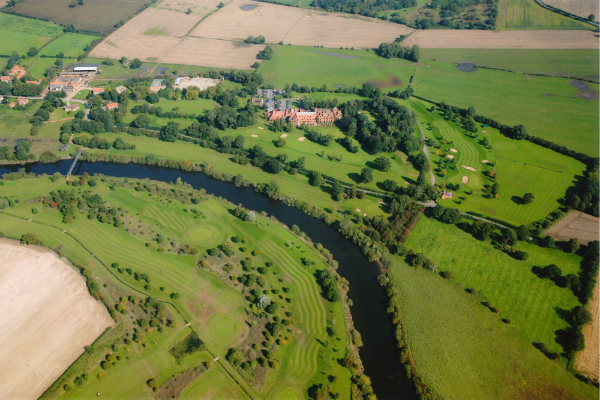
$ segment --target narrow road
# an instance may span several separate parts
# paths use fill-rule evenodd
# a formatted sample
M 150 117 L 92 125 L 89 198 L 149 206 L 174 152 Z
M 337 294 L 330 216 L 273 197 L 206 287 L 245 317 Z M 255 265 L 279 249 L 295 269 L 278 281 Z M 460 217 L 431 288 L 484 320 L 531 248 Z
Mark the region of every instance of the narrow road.
M 432 168 L 432 164 L 430 158 L 430 157 L 427 146 L 425 143 L 425 134 L 417 117 L 416 121 L 420 130 L 424 143 L 424 145 L 423 150 L 428 160 L 430 166 L 429 170 L 431 179 L 431 184 L 435 186 L 435 179 Z

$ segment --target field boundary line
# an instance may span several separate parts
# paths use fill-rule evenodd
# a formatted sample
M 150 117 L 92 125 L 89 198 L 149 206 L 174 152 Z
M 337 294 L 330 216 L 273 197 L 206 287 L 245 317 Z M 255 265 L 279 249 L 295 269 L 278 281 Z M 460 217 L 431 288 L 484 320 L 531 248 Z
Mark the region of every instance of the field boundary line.
M 295 25 L 303 19 L 308 12 L 307 10 L 290 28 L 286 33 L 282 39 L 281 41 L 282 43 L 287 36 L 288 36 L 291 31 L 295 26 Z
M 1 213 L 15 218 L 45 226 L 56 229 L 69 236 L 85 249 L 94 258 L 114 277 L 122 284 L 131 289 L 141 294 L 151 297 L 150 295 L 130 285 L 123 281 L 112 271 L 99 258 L 74 236 L 67 232 L 53 225 L 31 220 L 8 213 L 2 211 Z M 221 367 L 242 390 L 250 399 L 255 400 L 246 389 L 233 375 L 222 366 Z M 177 307 L 172 302 L 156 299 L 159 302 L 171 305 L 175 311 L 179 314 L 186 324 L 190 323 Z M 206 350 L 214 359 L 216 356 L 208 347 L 204 341 L 206 348 Z M 194 331 L 190 324 L 189 328 Z M 220 363 L 220 359 L 217 363 Z
M 230 2 L 225 3 L 225 5 L 212 11 L 206 15 L 193 26 L 182 38 L 188 37 L 197 37 L 195 36 L 190 36 L 193 30 L 209 17 L 211 16 L 225 7 L 230 4 L 233 0 L 228 1 Z

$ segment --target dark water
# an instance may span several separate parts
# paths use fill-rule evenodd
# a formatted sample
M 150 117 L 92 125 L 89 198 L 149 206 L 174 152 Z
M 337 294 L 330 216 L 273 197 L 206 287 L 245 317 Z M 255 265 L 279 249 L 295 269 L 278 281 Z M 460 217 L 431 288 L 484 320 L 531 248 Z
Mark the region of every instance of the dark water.
M 464 72 L 473 72 L 477 70 L 477 68 L 475 64 L 471 63 L 461 63 L 461 64 L 454 66 L 458 69 Z
M 350 282 L 349 296 L 354 304 L 351 309 L 356 329 L 361 333 L 364 344 L 360 351 L 366 374 L 371 378 L 374 391 L 379 399 L 416 399 L 413 383 L 406 378 L 399 362 L 393 326 L 387 314 L 387 299 L 375 279 L 380 272 L 376 263 L 370 263 L 358 248 L 320 220 L 308 216 L 296 209 L 257 193 L 252 188 L 236 188 L 233 184 L 208 178 L 202 173 L 190 172 L 133 164 L 89 163 L 78 163 L 74 170 L 75 175 L 100 173 L 109 176 L 133 178 L 137 179 L 150 178 L 154 180 L 166 182 L 175 182 L 179 177 L 197 189 L 204 188 L 207 193 L 222 197 L 236 204 L 242 203 L 246 208 L 257 211 L 265 211 L 290 227 L 295 223 L 316 243 L 321 243 L 328 249 L 339 263 L 338 272 Z M 39 174 L 67 173 L 71 160 L 66 160 L 58 163 L 44 165 L 37 163 L 27 164 L 26 170 Z M 9 172 L 17 171 L 21 165 L 0 166 L 0 175 Z
M 257 7 L 259 5 L 251 4 L 247 4 L 249 5 L 245 5 L 241 7 L 240 8 L 245 11 L 249 11 Z

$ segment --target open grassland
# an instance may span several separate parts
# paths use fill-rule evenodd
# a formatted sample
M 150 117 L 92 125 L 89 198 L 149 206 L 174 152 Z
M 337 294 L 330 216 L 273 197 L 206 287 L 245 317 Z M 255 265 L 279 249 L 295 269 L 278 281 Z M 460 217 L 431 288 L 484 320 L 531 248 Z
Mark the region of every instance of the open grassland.
M 497 29 L 572 29 L 592 29 L 592 26 L 543 8 L 534 2 L 534 0 L 499 0 L 498 10 Z M 551 2 L 545 2 L 550 5 L 557 6 Z M 586 0 L 586 2 L 593 3 L 593 1 Z M 596 0 L 596 11 L 597 9 L 598 1 Z M 572 1 L 566 1 L 563 3 L 569 3 Z M 586 18 L 590 13 L 585 15 Z
M 600 5 L 598 0 L 546 0 L 545 3 L 549 5 L 563 10 L 576 15 L 586 18 L 591 14 L 596 15 L 599 9 L 599 5 Z
M 538 30 L 506 31 L 429 29 L 429 30 L 417 31 L 403 41 L 403 45 L 418 45 L 422 48 L 437 48 L 486 49 L 598 49 L 598 37 L 590 30 Z
M 449 399 L 497 399 L 501 400 L 558 399 L 597 399 L 598 390 L 590 385 L 586 385 L 575 378 L 558 363 L 549 360 L 517 331 L 514 326 L 502 323 L 499 317 L 480 304 L 481 300 L 467 293 L 461 288 L 463 281 L 458 285 L 428 271 L 411 268 L 397 258 L 390 268 L 390 277 L 397 289 L 404 322 L 415 363 L 425 383 L 442 397 Z M 505 274 L 506 267 L 503 262 L 499 274 Z M 417 227 L 431 222 L 423 218 Z M 539 296 L 539 302 L 544 303 L 549 299 Z M 538 297 L 537 293 L 532 292 L 532 296 Z
M 84 53 L 84 48 L 97 38 L 99 38 L 95 36 L 78 34 L 74 33 L 67 33 L 52 42 L 41 51 L 39 55 L 50 56 L 55 56 L 62 52 L 65 57 L 76 57 Z
M 83 279 L 76 270 L 47 249 L 22 245 L 15 241 L 0 240 L 0 274 L 2 278 L 0 285 L 2 296 L 0 300 L 1 316 L 4 322 L 0 331 L 0 395 L 4 398 L 37 398 L 62 374 L 65 369 L 83 353 L 84 347 L 91 345 L 102 332 L 114 323 L 103 305 L 90 296 Z M 37 377 L 32 381 L 31 376 Z
M 401 25 L 364 17 L 351 16 L 346 14 L 333 14 L 321 12 L 315 12 L 297 8 L 245 0 L 234 0 L 217 12 L 210 16 L 191 32 L 191 36 L 203 37 L 219 39 L 242 40 L 249 36 L 264 36 L 269 44 L 281 42 L 288 44 L 310 46 L 371 48 L 377 46 L 383 41 L 392 41 L 399 36 L 411 33 L 412 29 Z M 241 8 L 246 5 L 255 5 L 254 9 L 246 10 Z
M 55 59 L 51 58 L 45 58 L 37 57 L 32 60 L 28 60 L 27 64 L 24 65 L 28 73 L 35 79 L 45 79 L 45 72 L 47 68 L 51 68 L 55 66 Z
M 593 319 L 592 323 L 584 327 L 583 331 L 586 349 L 578 353 L 575 364 L 575 368 L 590 378 L 594 379 L 598 379 L 599 375 L 599 352 L 600 336 L 599 303 L 600 299 L 599 294 L 599 286 L 597 283 L 596 285 L 593 296 L 589 303 L 589 310 L 592 315 Z
M 432 218 L 422 217 L 407 241 L 407 248 L 424 253 L 435 262 L 438 271 L 451 271 L 453 276 L 452 281 L 464 289 L 471 288 L 476 290 L 481 301 L 486 301 L 499 310 L 498 319 L 503 318 L 512 320 L 511 325 L 528 343 L 545 343 L 552 352 L 562 352 L 562 347 L 556 341 L 556 332 L 569 326 L 564 320 L 559 313 L 568 311 L 580 303 L 569 288 L 559 288 L 555 283 L 540 278 L 532 272 L 532 267 L 543 267 L 553 263 L 559 266 L 564 274 L 578 274 L 580 257 L 557 249 L 547 249 L 522 242 L 516 247 L 530 254 L 528 261 L 517 261 L 506 254 L 495 249 L 489 241 L 479 241 L 455 226 L 444 224 Z
M 473 211 L 506 221 L 515 225 L 527 224 L 543 218 L 551 212 L 560 207 L 559 200 L 565 196 L 568 187 L 572 186 L 576 176 L 581 175 L 585 169 L 584 164 L 571 158 L 526 141 L 518 141 L 507 138 L 491 127 L 479 128 L 478 138 L 473 138 L 456 123 L 446 120 L 439 111 L 431 112 L 427 110 L 429 103 L 414 99 L 406 104 L 417 112 L 427 138 L 434 138 L 440 148 L 429 148 L 434 169 L 437 169 L 440 161 L 449 155 L 454 157 L 455 163 L 446 168 L 445 177 L 436 171 L 436 184 L 447 183 L 461 184 L 461 190 L 454 192 L 454 199 L 438 200 L 445 206 L 458 208 L 462 211 Z M 483 170 L 491 170 L 496 162 L 497 180 L 501 188 L 499 198 L 493 198 L 481 190 L 495 182 L 483 174 Z M 521 204 L 520 200 L 525 193 L 534 193 L 535 201 L 529 205 Z M 491 148 L 485 148 L 482 143 L 485 137 L 491 142 Z M 468 177 L 468 184 L 463 182 L 463 177 Z M 477 171 L 468 170 L 462 166 L 473 168 Z M 465 194 L 473 190 L 473 194 Z
M 120 21 L 128 18 L 144 7 L 150 0 L 98 0 L 90 1 L 73 8 L 69 7 L 71 0 L 25 0 L 8 9 L 8 12 L 51 21 L 66 25 L 73 25 L 79 29 L 84 29 L 106 33 L 112 31 L 115 25 Z
M 559 76 L 576 77 L 592 80 L 599 80 L 599 51 L 595 49 L 584 50 L 572 49 L 555 50 L 515 49 L 421 49 L 422 58 L 455 63 L 473 63 L 477 65 L 508 70 L 525 73 L 539 73 Z M 427 64 L 427 60 L 421 60 L 422 63 Z
M 259 69 L 266 81 L 276 87 L 280 87 L 286 84 L 298 83 L 299 85 L 318 86 L 325 84 L 332 88 L 336 85 L 355 86 L 360 87 L 365 81 L 372 81 L 376 86 L 387 88 L 407 86 L 411 76 L 414 72 L 415 66 L 407 60 L 391 60 L 380 57 L 370 51 L 358 50 L 324 49 L 309 47 L 285 46 L 276 46 L 272 60 L 264 61 Z
M 59 36 L 63 31 L 62 27 L 48 22 L 41 21 L 4 14 L 0 14 L 0 54 L 9 55 L 16 50 L 21 55 L 25 55 L 27 51 L 30 47 L 40 48 L 52 39 Z
M 118 228 L 79 216 L 68 226 L 61 222 L 62 217 L 57 211 L 36 203 L 39 212 L 32 216 L 30 204 L 24 204 L 26 200 L 52 190 L 68 188 L 61 180 L 53 183 L 47 177 L 9 182 L 0 188 L 0 195 L 23 200 L 18 205 L 7 210 L 0 221 L 0 231 L 9 232 L 11 236 L 19 236 L 24 232 L 34 232 L 45 244 L 54 247 L 63 242 L 62 253 L 85 263 L 79 244 L 61 238 L 47 226 L 34 224 L 13 216 L 20 216 L 65 229 L 105 263 L 116 262 L 137 272 L 145 272 L 152 280 L 152 289 L 145 288 L 143 283 L 126 274 L 119 276 L 122 281 L 158 299 L 172 301 L 211 351 L 222 359 L 215 367 L 215 379 L 222 382 L 218 391 L 201 378 L 187 389 L 192 393 L 220 391 L 242 399 L 234 382 L 219 371 L 224 367 L 255 398 L 275 398 L 283 392 L 286 398 L 304 398 L 309 385 L 323 380 L 321 373 L 338 375 L 341 379 L 332 388 L 346 398 L 350 397 L 349 372 L 341 367 L 337 361 L 344 353 L 347 339 L 344 331 L 339 333 L 340 340 L 328 350 L 318 343 L 327 339 L 325 328 L 332 318 L 343 321 L 341 304 L 328 302 L 322 298 L 312 270 L 301 266 L 301 259 L 314 252 L 289 231 L 260 216 L 255 223 L 244 222 L 231 215 L 230 206 L 214 199 L 206 199 L 199 205 L 191 205 L 134 190 L 134 186 L 118 187 L 111 192 L 106 183 L 99 182 L 92 190 L 114 206 L 127 210 L 133 221 Z M 239 283 L 228 285 L 214 274 L 196 266 L 198 258 L 178 255 L 169 250 L 162 253 L 145 245 L 149 229 L 158 232 L 171 240 L 196 246 L 202 254 L 234 235 L 247 238 L 249 250 L 259 250 L 262 256 L 255 259 L 262 264 L 267 260 L 275 262 L 266 276 L 268 288 L 281 291 L 283 286 L 288 286 L 294 301 L 289 303 L 274 298 L 292 312 L 293 325 L 285 333 L 293 338 L 286 346 L 278 346 L 276 357 L 281 363 L 281 369 L 268 371 L 265 388 L 258 395 L 223 359 L 228 348 L 237 346 L 248 336 L 247 313 L 252 311 L 238 290 Z M 145 382 L 154 376 L 161 384 L 172 376 L 210 359 L 205 352 L 194 353 L 179 364 L 166 351 L 191 331 L 178 316 L 178 327 L 164 335 L 156 331 L 144 335 L 145 347 L 132 343 L 130 351 L 121 348 L 114 354 L 130 356 L 108 372 L 97 367 L 87 372 L 90 378 L 87 383 L 66 393 L 62 398 L 86 398 L 99 393 L 115 398 L 131 398 L 151 394 Z M 104 268 L 92 262 L 93 273 L 102 281 L 120 285 Z M 170 300 L 168 294 L 176 291 L 182 296 L 176 300 Z M 323 268 L 323 263 L 316 255 L 318 269 Z M 100 379 L 95 378 L 98 373 L 108 375 Z
M 418 67 L 413 84 L 416 94 L 434 101 L 444 101 L 448 104 L 466 108 L 474 105 L 478 114 L 489 117 L 508 125 L 524 124 L 529 133 L 591 156 L 598 156 L 598 120 L 597 116 L 598 102 L 594 100 L 584 100 L 577 97 L 578 92 L 566 78 L 532 77 L 506 72 L 481 69 L 471 73 L 462 72 L 450 64 L 433 61 L 428 61 L 429 67 Z M 590 89 L 593 93 L 598 91 L 597 85 L 589 84 Z

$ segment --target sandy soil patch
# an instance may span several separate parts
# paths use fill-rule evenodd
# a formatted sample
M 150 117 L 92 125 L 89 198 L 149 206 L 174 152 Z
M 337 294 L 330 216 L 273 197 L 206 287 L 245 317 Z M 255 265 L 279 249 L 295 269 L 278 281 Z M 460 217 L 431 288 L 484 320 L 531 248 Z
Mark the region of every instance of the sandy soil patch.
M 402 45 L 411 46 L 416 44 L 423 48 L 469 48 L 510 49 L 514 48 L 537 49 L 597 49 L 599 45 L 599 39 L 592 31 L 576 30 L 546 30 L 503 31 L 464 30 L 433 30 L 417 31 L 404 41 Z
M 260 135 L 254 134 L 253 134 L 250 136 L 255 138 L 259 136 Z
M 454 156 L 452 155 L 447 155 L 446 157 L 450 159 L 454 159 Z
M 463 176 L 462 181 L 463 184 L 467 184 L 469 180 L 468 176 Z
M 459 151 L 456 149 L 449 149 L 450 152 L 456 153 Z
M 84 346 L 90 345 L 113 322 L 104 306 L 90 296 L 83 278 L 76 270 L 63 262 L 52 252 L 44 248 L 20 245 L 17 241 L 0 240 L 0 294 L 0 320 L 4 322 L 0 326 L 0 399 L 36 399 L 84 352 Z
M 593 319 L 592 323 L 584 327 L 583 332 L 585 339 L 585 349 L 577 354 L 575 365 L 575 368 L 588 377 L 594 379 L 599 379 L 599 332 L 600 328 L 599 313 L 599 285 L 596 283 L 593 296 L 589 304 L 589 310 L 592 315 Z
M 302 137 L 298 138 L 298 141 L 304 141 L 305 139 L 305 137 Z
M 285 138 L 289 135 L 286 134 L 283 134 L 279 137 L 281 138 Z
M 588 242 L 598 239 L 600 233 L 599 226 L 600 219 L 591 215 L 583 213 L 579 211 L 573 210 L 557 223 L 544 232 L 545 235 L 550 235 L 557 240 L 567 241 L 572 238 L 577 238 L 581 244 L 588 244 Z
M 211 87 L 215 86 L 222 81 L 218 79 L 204 78 L 200 77 L 196 77 L 188 80 L 184 80 L 178 85 L 176 87 L 181 89 L 189 87 L 198 87 L 201 91 Z
M 222 9 L 210 16 L 191 32 L 191 36 L 210 38 L 218 38 L 240 40 L 250 36 L 264 36 L 267 42 L 274 43 L 281 41 L 288 44 L 312 46 L 317 45 L 336 48 L 343 47 L 376 47 L 383 41 L 392 41 L 399 36 L 414 31 L 405 26 L 363 17 L 351 16 L 347 14 L 326 13 L 286 6 L 242 0 L 234 0 Z M 242 10 L 243 5 L 256 5 L 252 10 Z
M 489 160 L 482 160 L 482 163 L 486 163 L 485 164 L 489 163 Z
M 192 14 L 188 16 L 180 12 L 161 9 L 156 9 L 151 7 L 135 17 L 95 47 L 89 56 L 101 58 L 119 59 L 123 56 L 161 63 L 207 66 L 221 68 L 248 69 L 256 61 L 256 55 L 265 47 L 262 45 L 253 45 L 239 46 L 234 42 L 187 37 L 183 38 L 200 20 L 201 16 Z M 149 36 L 143 34 L 152 27 L 167 32 L 170 36 Z
M 594 14 L 598 19 L 598 12 L 600 5 L 599 0 L 545 0 L 544 2 L 549 5 L 563 10 L 576 15 L 586 18 L 591 14 Z
M 462 165 L 462 167 L 468 170 L 474 171 L 475 173 L 476 169 L 475 168 L 466 166 L 464 165 Z

